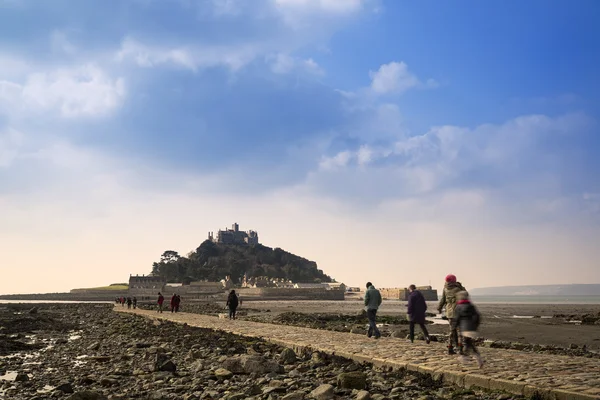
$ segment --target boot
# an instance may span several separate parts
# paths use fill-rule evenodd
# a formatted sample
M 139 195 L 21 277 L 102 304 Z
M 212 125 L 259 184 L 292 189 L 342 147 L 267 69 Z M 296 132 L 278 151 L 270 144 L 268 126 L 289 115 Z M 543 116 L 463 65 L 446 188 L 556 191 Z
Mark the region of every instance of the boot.
M 458 352 L 460 355 L 464 355 L 463 346 L 462 344 L 458 344 Z
M 453 355 L 457 353 L 454 350 L 453 346 L 448 346 L 448 353 L 449 355 Z

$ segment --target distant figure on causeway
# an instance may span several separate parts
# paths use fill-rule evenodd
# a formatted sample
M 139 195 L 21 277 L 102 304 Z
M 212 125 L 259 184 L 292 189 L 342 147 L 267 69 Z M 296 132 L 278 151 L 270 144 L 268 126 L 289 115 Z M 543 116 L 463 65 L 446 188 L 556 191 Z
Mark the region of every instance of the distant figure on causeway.
M 464 347 L 460 360 L 465 363 L 468 359 L 468 355 L 472 352 L 478 363 L 479 368 L 483 367 L 483 360 L 474 343 L 474 342 L 478 337 L 478 329 L 481 319 L 479 312 L 471 302 L 467 291 L 462 291 L 457 293 L 457 304 L 451 324 L 459 328 Z
M 414 342 L 415 323 L 419 325 L 424 335 L 426 343 L 429 344 L 430 340 L 428 331 L 425 325 L 427 305 L 424 297 L 421 292 L 417 290 L 415 284 L 410 284 L 409 289 L 410 293 L 408 297 L 407 312 L 410 321 L 409 330 L 409 338 L 411 342 Z
M 236 312 L 239 302 L 238 296 L 236 294 L 235 290 L 231 290 L 228 296 L 226 306 L 229 310 L 229 318 L 232 319 L 236 319 Z
M 459 355 L 463 353 L 463 349 L 458 332 L 458 327 L 452 323 L 454 317 L 454 313 L 457 305 L 457 294 L 462 291 L 466 291 L 466 290 L 453 274 L 448 274 L 445 279 L 445 285 L 443 291 L 442 297 L 439 302 L 438 307 L 438 311 L 440 314 L 445 306 L 446 316 L 450 323 L 450 334 L 448 346 L 448 354 L 456 354 L 454 347 L 456 345 L 459 351 Z
M 367 288 L 364 298 L 364 304 L 366 309 L 369 326 L 367 336 L 370 337 L 374 335 L 375 339 L 378 339 L 382 336 L 376 324 L 376 317 L 378 309 L 382 302 L 382 297 L 379 291 L 375 288 L 371 282 L 367 282 L 366 286 Z

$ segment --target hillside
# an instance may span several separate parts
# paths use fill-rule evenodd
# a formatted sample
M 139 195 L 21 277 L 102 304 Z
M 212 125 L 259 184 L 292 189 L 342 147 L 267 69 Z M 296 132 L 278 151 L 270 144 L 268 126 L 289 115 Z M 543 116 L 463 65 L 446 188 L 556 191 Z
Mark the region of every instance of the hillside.
M 540 296 L 593 296 L 600 295 L 600 284 L 567 284 L 565 285 L 537 285 L 496 287 L 478 288 L 470 290 L 471 295 L 486 296 L 521 296 L 525 295 Z
M 267 276 L 273 278 L 282 278 L 304 283 L 321 282 L 332 282 L 331 278 L 318 268 L 316 263 L 278 248 L 273 249 L 259 244 L 250 246 L 217 244 L 206 239 L 195 251 L 189 253 L 186 257 L 180 256 L 177 252 L 169 250 L 163 253 L 160 261 L 153 263 L 152 273 L 164 277 L 171 282 L 187 282 L 195 280 L 220 280 L 229 274 L 234 282 L 239 283 L 245 273 L 249 277 Z

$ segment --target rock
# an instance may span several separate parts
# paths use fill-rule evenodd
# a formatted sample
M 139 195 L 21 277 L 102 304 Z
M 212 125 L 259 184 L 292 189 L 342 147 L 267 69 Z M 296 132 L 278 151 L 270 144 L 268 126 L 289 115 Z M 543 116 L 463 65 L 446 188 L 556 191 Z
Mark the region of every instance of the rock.
M 305 394 L 302 392 L 292 392 L 282 397 L 282 400 L 302 400 L 305 398 Z
M 302 376 L 302 374 L 299 370 L 295 369 L 293 370 L 291 370 L 288 374 L 289 377 L 293 378 L 297 378 Z
M 293 349 L 287 348 L 286 348 L 281 352 L 280 357 L 281 361 L 285 364 L 290 364 L 294 363 L 297 359 L 296 353 L 295 353 Z
M 224 368 L 219 368 L 214 371 L 214 374 L 217 378 L 222 379 L 228 379 L 232 377 L 233 375 L 234 374 L 230 371 Z
M 100 344 L 99 342 L 95 342 L 93 343 L 87 347 L 87 350 L 91 351 L 95 351 L 99 349 L 100 348 Z
M 39 307 L 35 307 L 31 308 L 28 312 L 30 314 L 37 314 L 39 309 L 37 308 Z
M 342 388 L 351 389 L 365 389 L 366 385 L 366 374 L 358 371 L 353 371 L 355 372 L 350 372 L 342 373 L 337 376 L 337 386 Z
M 29 381 L 29 377 L 28 374 L 20 372 L 16 375 L 15 380 L 15 382 L 24 382 Z
M 108 398 L 102 394 L 94 391 L 82 391 L 73 394 L 66 399 L 69 400 L 108 400 Z
M 247 395 L 242 393 L 236 393 L 225 397 L 226 400 L 243 400 L 247 398 Z
M 177 368 L 176 365 L 173 361 L 169 360 L 162 364 L 158 367 L 158 371 L 171 372 L 175 373 Z
M 64 393 L 74 393 L 73 387 L 72 386 L 70 382 L 64 382 L 55 387 L 55 389 Z
M 262 390 L 259 385 L 253 384 L 255 385 L 251 385 L 246 392 L 246 395 L 251 396 L 262 394 Z
M 580 347 L 576 344 L 573 343 L 569 345 L 569 349 L 574 350 L 579 348 Z
M 224 368 L 230 371 L 234 374 L 240 374 L 245 372 L 243 367 L 241 358 L 239 357 L 229 357 L 223 362 L 222 363 L 223 368 Z
M 240 361 L 244 371 L 249 374 L 254 373 L 262 375 L 271 372 L 280 373 L 284 372 L 283 366 L 272 360 L 269 360 L 257 355 L 244 355 L 240 357 Z
M 119 382 L 115 379 L 107 378 L 102 378 L 100 381 L 100 385 L 107 387 L 112 386 L 117 384 Z
M 371 400 L 371 396 L 369 392 L 365 390 L 360 390 L 356 395 L 356 400 Z
M 312 391 L 310 392 L 309 396 L 314 399 L 319 400 L 325 400 L 332 399 L 334 396 L 334 388 L 332 385 L 328 384 L 323 384 L 318 387 Z

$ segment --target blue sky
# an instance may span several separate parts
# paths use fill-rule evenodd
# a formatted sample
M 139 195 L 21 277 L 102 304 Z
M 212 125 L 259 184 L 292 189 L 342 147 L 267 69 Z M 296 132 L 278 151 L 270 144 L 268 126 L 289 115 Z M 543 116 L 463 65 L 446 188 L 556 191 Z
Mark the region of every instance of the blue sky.
M 600 282 L 597 266 L 599 251 L 593 240 L 600 232 L 600 130 L 599 27 L 594 23 L 600 7 L 595 1 L 462 2 L 454 3 L 371 0 L 148 0 L 66 1 L 0 0 L 0 239 L 7 244 L 7 259 L 15 283 L 27 276 L 40 277 L 28 286 L 2 282 L 0 292 L 59 290 L 125 280 L 128 273 L 145 273 L 164 249 L 173 248 L 184 253 L 193 249 L 212 231 L 237 221 L 245 228 L 258 230 L 265 244 L 286 249 L 317 261 L 326 272 L 351 284 L 380 280 L 381 286 L 435 283 L 450 271 L 463 275 L 470 286 L 515 284 L 510 275 L 526 269 L 522 284 Z

